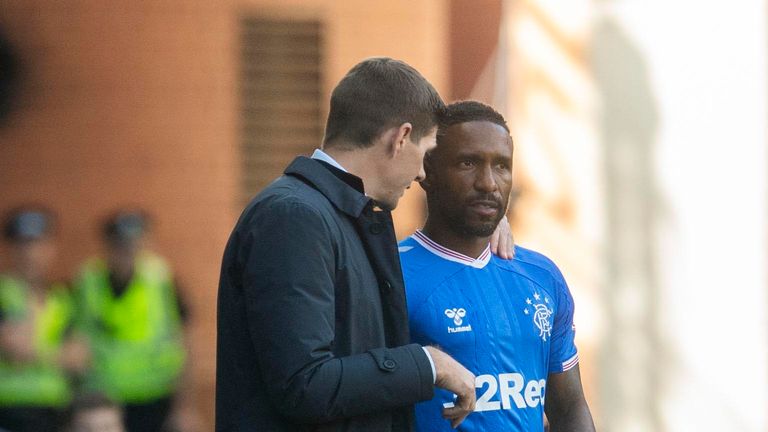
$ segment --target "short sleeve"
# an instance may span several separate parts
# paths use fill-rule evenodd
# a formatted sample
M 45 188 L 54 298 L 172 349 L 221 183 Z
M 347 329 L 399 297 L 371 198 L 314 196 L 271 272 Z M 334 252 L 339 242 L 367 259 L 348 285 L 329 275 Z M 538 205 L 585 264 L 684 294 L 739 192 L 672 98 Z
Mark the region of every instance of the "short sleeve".
M 566 283 L 559 271 L 556 271 L 555 280 L 557 296 L 557 310 L 554 319 L 552 337 L 550 347 L 549 373 L 559 373 L 564 372 L 572 368 L 578 364 L 578 353 L 575 344 L 575 327 L 573 322 L 574 312 L 574 301 Z

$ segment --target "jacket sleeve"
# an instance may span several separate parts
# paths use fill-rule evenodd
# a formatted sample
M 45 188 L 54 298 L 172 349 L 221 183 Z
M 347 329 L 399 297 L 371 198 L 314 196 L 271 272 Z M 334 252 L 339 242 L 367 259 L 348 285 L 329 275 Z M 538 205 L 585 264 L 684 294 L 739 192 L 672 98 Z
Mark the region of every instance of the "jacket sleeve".
M 330 228 L 317 210 L 299 202 L 282 202 L 253 213 L 240 251 L 244 271 L 242 282 L 245 293 L 248 326 L 255 349 L 259 372 L 275 407 L 285 416 L 295 422 L 318 423 L 393 409 L 431 398 L 433 394 L 433 380 L 430 362 L 420 345 L 414 344 L 389 349 L 381 348 L 346 357 L 335 357 L 332 352 L 335 332 L 334 293 L 335 257 Z

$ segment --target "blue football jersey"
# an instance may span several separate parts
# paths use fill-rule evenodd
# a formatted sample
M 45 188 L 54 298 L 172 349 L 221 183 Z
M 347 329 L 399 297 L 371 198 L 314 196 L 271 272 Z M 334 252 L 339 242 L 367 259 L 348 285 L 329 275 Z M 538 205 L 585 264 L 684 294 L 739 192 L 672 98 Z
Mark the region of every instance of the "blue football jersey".
M 565 281 L 555 264 L 541 254 L 518 246 L 513 260 L 503 260 L 493 255 L 488 247 L 479 258 L 474 259 L 443 247 L 417 231 L 414 235 L 400 243 L 400 254 L 407 295 L 411 337 L 415 343 L 439 346 L 476 375 L 477 399 L 476 409 L 458 428 L 463 431 L 543 431 L 543 418 L 547 376 L 551 373 L 562 373 L 578 364 L 577 350 L 574 343 L 573 300 Z M 443 407 L 451 406 L 455 397 L 452 393 L 437 389 L 434 399 L 416 405 L 417 431 L 451 431 L 450 423 L 441 416 Z

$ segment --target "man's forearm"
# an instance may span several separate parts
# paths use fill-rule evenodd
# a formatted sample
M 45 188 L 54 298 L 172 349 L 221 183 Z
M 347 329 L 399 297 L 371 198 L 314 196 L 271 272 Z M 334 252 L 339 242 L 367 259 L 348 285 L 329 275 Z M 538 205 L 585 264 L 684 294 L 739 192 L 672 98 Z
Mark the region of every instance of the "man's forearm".
M 548 413 L 548 419 L 550 423 L 550 432 L 595 432 L 595 428 L 591 414 L 585 400 L 558 412 L 554 412 Z
M 595 428 L 589 408 L 582 389 L 579 368 L 578 364 L 572 368 L 561 373 L 551 373 L 548 377 L 545 408 L 547 417 L 550 423 L 550 432 L 594 432 Z
M 363 354 L 330 359 L 307 370 L 292 374 L 288 381 L 267 382 L 277 408 L 286 417 L 297 423 L 325 423 L 339 418 L 358 416 L 408 405 L 431 398 L 433 394 L 432 373 L 426 355 L 420 346 L 414 344 L 402 347 L 375 349 Z

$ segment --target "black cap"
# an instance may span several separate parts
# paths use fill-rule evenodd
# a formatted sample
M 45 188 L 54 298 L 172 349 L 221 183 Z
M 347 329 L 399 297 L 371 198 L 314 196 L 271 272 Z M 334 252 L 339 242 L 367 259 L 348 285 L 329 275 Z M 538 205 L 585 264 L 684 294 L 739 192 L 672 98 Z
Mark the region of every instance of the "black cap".
M 9 213 L 5 221 L 3 232 L 5 239 L 12 242 L 18 242 L 38 240 L 48 236 L 53 232 L 54 226 L 54 214 L 47 210 L 39 208 L 20 208 Z
M 104 226 L 104 234 L 108 240 L 121 242 L 137 239 L 143 236 L 147 230 L 149 223 L 147 215 L 143 211 L 137 210 L 121 211 L 108 218 Z

